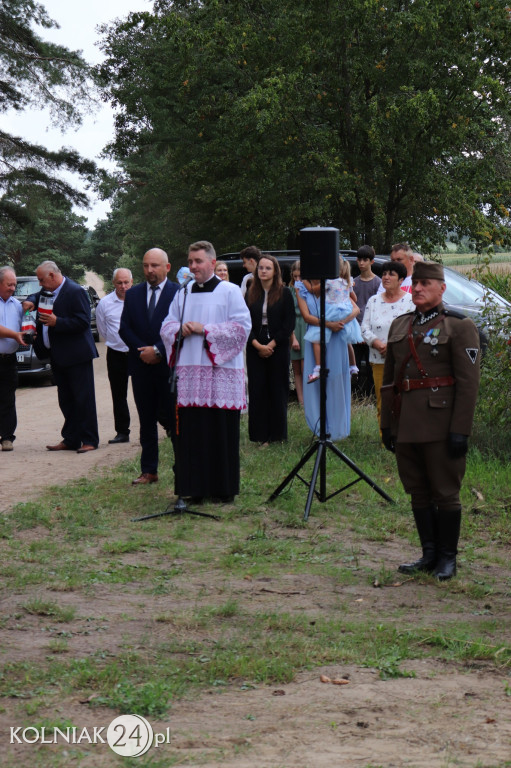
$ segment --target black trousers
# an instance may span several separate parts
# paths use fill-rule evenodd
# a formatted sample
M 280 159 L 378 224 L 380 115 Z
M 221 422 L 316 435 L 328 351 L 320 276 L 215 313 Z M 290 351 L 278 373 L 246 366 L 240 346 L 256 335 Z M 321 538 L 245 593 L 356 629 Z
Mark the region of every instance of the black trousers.
M 367 397 L 374 395 L 374 386 L 372 370 L 369 360 L 369 347 L 364 343 L 353 344 L 353 346 L 356 362 L 359 372 L 356 382 L 352 384 L 352 391 L 357 395 Z
M 18 376 L 16 362 L 16 356 L 15 353 L 11 355 L 0 356 L 0 438 L 13 441 L 17 423 L 17 418 L 15 400 L 15 394 L 18 382 Z
M 120 434 L 129 435 L 130 431 L 130 414 L 127 400 L 129 375 L 128 372 L 128 353 L 117 351 L 108 347 L 106 359 L 107 365 L 107 370 L 111 391 L 113 404 L 114 424 L 116 433 Z
M 173 442 L 175 431 L 175 395 L 171 395 L 169 382 L 170 370 L 164 361 L 156 365 L 148 365 L 132 374 L 132 384 L 134 397 L 140 421 L 141 469 L 142 473 L 157 474 L 159 458 L 158 440 L 158 422 L 165 424 L 165 429 L 170 430 Z
M 78 449 L 84 444 L 98 446 L 99 441 L 95 393 L 93 365 L 92 360 L 69 366 L 59 366 L 52 359 L 52 368 L 58 392 L 58 402 L 64 418 L 64 423 L 61 433 L 64 442 L 72 449 Z
M 253 346 L 249 345 L 246 350 L 249 402 L 248 408 L 249 440 L 256 442 L 268 442 L 283 441 L 287 439 L 287 413 L 289 389 L 289 373 L 290 351 L 288 345 L 277 346 L 272 356 L 268 358 L 261 358 Z

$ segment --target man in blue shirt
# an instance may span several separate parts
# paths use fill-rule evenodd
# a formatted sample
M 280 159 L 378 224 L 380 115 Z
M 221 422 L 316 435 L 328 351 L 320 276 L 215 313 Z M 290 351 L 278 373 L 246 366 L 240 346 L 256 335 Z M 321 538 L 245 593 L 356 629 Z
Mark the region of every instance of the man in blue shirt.
M 17 281 L 15 273 L 10 267 L 0 267 L 0 440 L 3 451 L 12 451 L 17 421 L 15 395 L 18 379 L 16 360 L 16 351 L 19 345 L 24 343 L 20 330 L 23 313 L 21 303 L 14 297 Z

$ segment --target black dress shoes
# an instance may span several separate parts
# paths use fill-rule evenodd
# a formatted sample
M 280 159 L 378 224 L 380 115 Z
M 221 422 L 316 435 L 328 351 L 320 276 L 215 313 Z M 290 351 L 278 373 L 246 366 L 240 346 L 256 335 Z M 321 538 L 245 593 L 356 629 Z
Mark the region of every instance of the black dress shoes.
M 128 443 L 130 439 L 129 435 L 120 433 L 118 433 L 114 438 L 108 441 L 109 444 Z

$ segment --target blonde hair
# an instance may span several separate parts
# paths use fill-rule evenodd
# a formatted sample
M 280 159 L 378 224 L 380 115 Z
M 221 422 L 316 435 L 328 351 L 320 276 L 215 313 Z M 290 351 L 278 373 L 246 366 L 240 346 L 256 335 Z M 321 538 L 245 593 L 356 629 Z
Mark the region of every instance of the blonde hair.
M 216 262 L 214 270 L 215 274 L 217 274 L 217 268 L 220 266 L 225 266 L 227 273 L 226 281 L 229 282 L 229 273 L 228 266 L 226 262 L 222 260 L 216 261 Z
M 340 262 L 340 268 L 339 277 L 345 280 L 350 286 L 351 278 L 351 270 L 349 262 L 341 257 Z

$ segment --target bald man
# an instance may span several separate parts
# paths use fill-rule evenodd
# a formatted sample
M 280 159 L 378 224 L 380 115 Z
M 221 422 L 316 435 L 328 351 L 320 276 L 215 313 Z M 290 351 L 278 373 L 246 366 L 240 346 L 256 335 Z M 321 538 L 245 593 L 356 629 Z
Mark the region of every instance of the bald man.
M 174 415 L 169 383 L 169 368 L 166 361 L 165 349 L 160 334 L 161 323 L 168 313 L 170 304 L 179 286 L 167 279 L 171 267 L 166 252 L 158 248 L 152 248 L 143 256 L 143 268 L 146 281 L 126 291 L 119 331 L 119 335 L 128 347 L 128 370 L 132 378 L 133 393 L 140 421 L 141 465 L 141 475 L 133 480 L 133 485 L 151 484 L 158 481 L 158 421 L 162 422 L 168 431 L 173 429 Z

